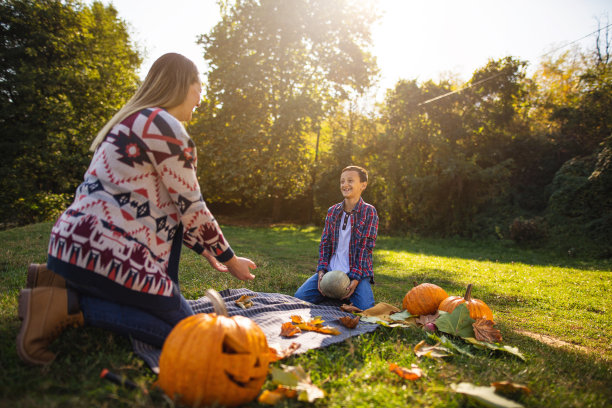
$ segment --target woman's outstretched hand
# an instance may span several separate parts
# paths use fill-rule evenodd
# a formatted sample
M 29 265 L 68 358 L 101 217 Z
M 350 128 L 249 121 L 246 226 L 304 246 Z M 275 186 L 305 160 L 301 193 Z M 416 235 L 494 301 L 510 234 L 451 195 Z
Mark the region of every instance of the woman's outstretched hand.
M 248 258 L 234 256 L 228 261 L 224 263 L 228 271 L 235 277 L 240 280 L 246 281 L 247 280 L 252 280 L 256 277 L 250 273 L 250 269 L 256 269 L 256 264 Z
M 216 259 L 213 255 L 210 254 L 206 251 L 204 251 L 203 254 L 210 264 L 214 269 L 220 272 L 228 272 L 228 268 L 224 265 L 218 261 Z

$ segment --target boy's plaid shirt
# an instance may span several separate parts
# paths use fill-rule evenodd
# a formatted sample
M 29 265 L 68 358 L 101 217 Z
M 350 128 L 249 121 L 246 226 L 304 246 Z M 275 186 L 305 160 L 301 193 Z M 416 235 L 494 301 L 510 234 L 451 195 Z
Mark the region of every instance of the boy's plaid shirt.
M 349 264 L 350 270 L 347 276 L 352 280 L 361 280 L 367 278 L 373 283 L 373 274 L 372 251 L 375 245 L 378 226 L 378 216 L 375 207 L 365 202 L 361 197 L 351 213 L 352 228 L 349 249 Z M 322 271 L 327 273 L 331 259 L 336 250 L 339 238 L 339 233 L 343 212 L 343 201 L 329 208 L 327 214 L 319 248 L 320 256 L 316 272 Z

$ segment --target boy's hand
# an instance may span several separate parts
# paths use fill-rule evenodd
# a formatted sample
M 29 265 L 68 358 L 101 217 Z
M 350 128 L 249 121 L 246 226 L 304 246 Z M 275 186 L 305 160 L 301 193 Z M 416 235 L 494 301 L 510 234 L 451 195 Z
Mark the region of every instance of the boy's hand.
M 343 297 L 340 299 L 343 300 L 351 297 L 359 283 L 359 281 L 357 280 L 351 280 L 350 284 L 349 285 L 346 289 L 347 290 L 347 294 Z
M 324 275 L 324 273 L 323 271 L 319 271 L 318 274 L 318 279 L 317 286 L 318 290 L 321 294 L 321 295 L 325 296 L 322 291 L 320 285 L 322 279 Z
M 256 277 L 250 273 L 249 269 L 256 269 L 256 264 L 249 259 L 235 256 L 225 263 L 225 264 L 229 272 L 235 277 L 240 280 L 246 281 L 248 280 L 252 280 Z

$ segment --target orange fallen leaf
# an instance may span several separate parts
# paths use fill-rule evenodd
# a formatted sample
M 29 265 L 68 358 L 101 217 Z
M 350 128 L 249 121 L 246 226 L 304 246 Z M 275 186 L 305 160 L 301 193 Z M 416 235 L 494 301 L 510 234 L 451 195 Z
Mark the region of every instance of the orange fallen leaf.
M 531 394 L 531 390 L 527 386 L 507 381 L 503 381 L 499 382 L 495 382 L 491 383 L 497 393 L 510 396 L 527 395 Z
M 389 363 L 389 370 L 394 373 L 403 378 L 408 380 L 413 381 L 421 377 L 423 374 L 422 370 L 416 364 L 412 364 L 410 369 L 405 368 L 401 367 L 394 363 Z
M 279 402 L 283 399 L 285 399 L 284 394 L 280 393 L 275 390 L 269 391 L 270 390 L 265 390 L 259 395 L 258 400 L 258 402 L 262 404 L 273 405 L 277 404 Z
M 272 390 L 264 390 L 258 398 L 258 402 L 264 404 L 270 405 L 274 405 L 286 398 L 295 398 L 297 395 L 297 391 L 279 385 L 276 389 Z
M 327 326 L 323 326 L 325 327 L 316 327 L 316 329 L 314 331 L 325 334 L 327 334 L 338 335 L 342 333 L 337 329 L 333 327 Z
M 340 306 L 340 309 L 345 312 L 352 313 L 354 313 L 352 312 L 359 313 L 363 311 L 355 306 L 348 304 L 344 304 Z
M 292 337 L 300 333 L 302 333 L 301 332 L 300 328 L 294 325 L 290 322 L 285 322 L 287 323 L 283 323 L 281 327 L 281 331 L 280 335 L 284 337 Z
M 349 316 L 344 316 L 339 318 L 340 322 L 346 327 L 351 329 L 356 327 L 359 322 L 360 318 L 361 317 L 357 316 L 353 318 Z
M 319 326 L 323 324 L 325 322 L 322 318 L 321 316 L 317 316 L 313 318 L 308 322 L 308 323 L 315 326 Z
M 291 355 L 298 349 L 301 347 L 301 344 L 296 342 L 292 342 L 287 348 L 280 352 L 278 352 L 275 348 L 269 347 L 270 353 L 270 362 L 275 362 L 283 359 Z
M 289 318 L 291 318 L 292 323 L 297 324 L 299 324 L 304 322 L 301 316 L 297 315 L 293 315 Z
M 254 296 L 242 295 L 239 299 L 235 301 L 236 304 L 242 308 L 245 309 L 249 308 L 253 306 L 253 302 L 251 299 L 256 296 Z

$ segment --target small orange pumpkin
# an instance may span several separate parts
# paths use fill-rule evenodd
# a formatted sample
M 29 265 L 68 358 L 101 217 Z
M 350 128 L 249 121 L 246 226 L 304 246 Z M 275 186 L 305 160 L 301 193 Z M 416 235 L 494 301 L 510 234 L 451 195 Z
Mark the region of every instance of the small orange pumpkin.
M 423 283 L 419 285 L 414 281 L 414 287 L 408 291 L 403 300 L 403 308 L 407 310 L 412 315 L 428 315 L 435 314 L 441 302 L 448 297 L 448 294 L 440 287 L 434 284 L 428 283 Z
M 477 319 L 482 318 L 493 321 L 493 313 L 486 303 L 478 299 L 470 297 L 473 284 L 469 284 L 464 296 L 451 296 L 443 300 L 439 306 L 439 310 L 441 310 L 450 313 L 458 306 L 463 303 L 465 303 L 468 309 L 471 319 Z
M 158 384 L 170 398 L 178 397 L 182 403 L 191 406 L 206 406 L 210 405 L 235 406 L 251 402 L 258 395 L 267 376 L 270 355 L 266 338 L 262 330 L 249 318 L 242 316 L 228 317 L 223 301 L 216 291 L 210 290 L 206 293 L 213 303 L 216 313 L 206 314 L 198 314 L 185 318 L 175 326 L 165 341 L 160 355 Z

